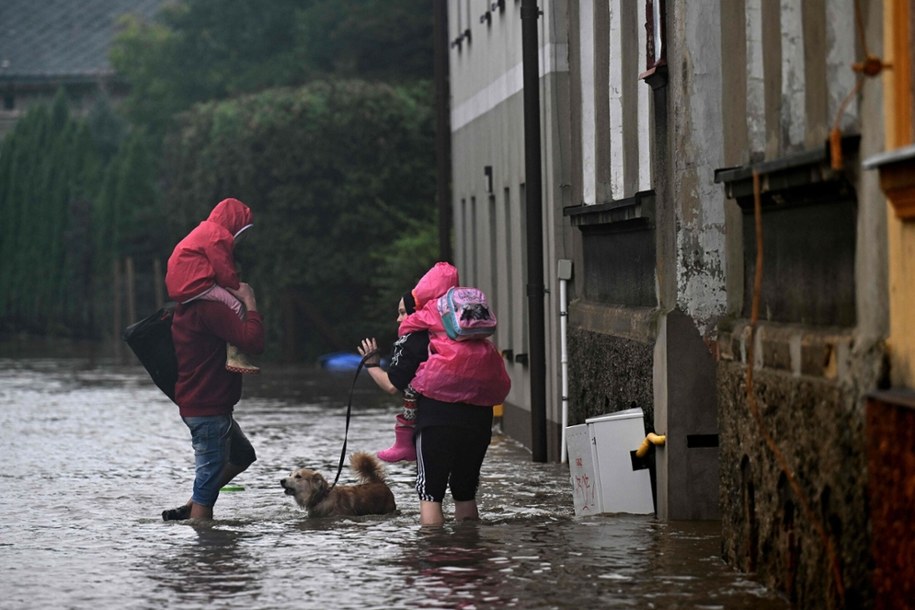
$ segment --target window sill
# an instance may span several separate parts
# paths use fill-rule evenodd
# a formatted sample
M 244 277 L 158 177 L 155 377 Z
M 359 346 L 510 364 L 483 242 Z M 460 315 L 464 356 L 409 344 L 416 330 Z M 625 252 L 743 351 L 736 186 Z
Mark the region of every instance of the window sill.
M 654 223 L 655 211 L 655 195 L 653 190 L 638 192 L 632 197 L 601 204 L 571 206 L 563 209 L 563 215 L 569 217 L 572 225 L 582 229 L 599 226 L 614 228 L 625 228 L 650 225 Z
M 890 203 L 897 217 L 904 220 L 915 220 L 915 144 L 910 146 L 883 153 L 869 158 L 862 164 L 865 169 L 878 169 L 880 176 L 880 184 Z
M 654 90 L 656 90 L 666 86 L 668 82 L 668 69 L 666 64 L 662 61 L 653 66 L 638 76 L 639 80 L 643 80 Z
M 831 189 L 842 195 L 847 195 L 852 189 L 845 171 L 832 169 L 829 145 L 828 141 L 822 148 L 804 151 L 773 160 L 737 167 L 715 169 L 714 181 L 725 185 L 727 197 L 736 200 L 739 206 L 745 210 L 753 208 L 753 173 L 758 172 L 760 176 L 760 188 L 764 204 L 782 201 L 782 194 L 807 188 L 813 188 L 822 195 Z M 844 154 L 850 157 L 857 154 L 860 142 L 859 134 L 842 137 L 842 147 Z

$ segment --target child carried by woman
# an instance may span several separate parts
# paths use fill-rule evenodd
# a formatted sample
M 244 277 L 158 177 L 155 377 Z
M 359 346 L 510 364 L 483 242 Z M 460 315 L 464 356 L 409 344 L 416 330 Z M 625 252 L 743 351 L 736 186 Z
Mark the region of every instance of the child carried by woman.
M 422 277 L 413 290 L 416 311 L 400 321 L 399 336 L 427 330 L 429 337 L 429 356 L 418 368 L 411 384 L 417 395 L 416 435 L 417 471 L 416 489 L 420 500 L 420 525 L 441 525 L 444 521 L 442 502 L 449 487 L 453 499 L 455 520 L 474 520 L 479 518 L 476 496 L 480 481 L 481 467 L 491 440 L 494 405 L 503 403 L 510 390 L 511 382 L 500 353 L 492 341 L 486 337 L 460 341 L 449 338 L 436 302 L 452 288 L 459 286 L 457 269 L 448 263 L 438 262 Z

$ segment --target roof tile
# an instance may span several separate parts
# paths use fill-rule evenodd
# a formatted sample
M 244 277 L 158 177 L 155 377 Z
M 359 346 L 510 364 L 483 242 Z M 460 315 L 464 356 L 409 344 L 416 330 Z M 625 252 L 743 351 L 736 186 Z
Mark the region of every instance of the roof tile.
M 109 75 L 112 70 L 107 56 L 117 29 L 118 17 L 131 12 L 149 20 L 168 0 L 1 0 L 0 5 L 0 81 L 33 80 L 100 76 Z

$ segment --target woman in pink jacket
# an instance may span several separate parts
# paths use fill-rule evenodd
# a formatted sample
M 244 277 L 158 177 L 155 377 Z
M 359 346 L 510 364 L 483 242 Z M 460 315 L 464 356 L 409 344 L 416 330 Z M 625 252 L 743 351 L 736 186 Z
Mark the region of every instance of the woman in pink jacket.
M 229 307 L 244 321 L 245 315 L 244 306 L 232 291 L 237 291 L 240 285 L 233 254 L 234 248 L 245 232 L 253 226 L 253 215 L 249 207 L 238 199 L 228 198 L 218 203 L 213 209 L 207 219 L 202 222 L 177 244 L 168 260 L 165 284 L 170 298 L 182 304 L 201 299 L 220 302 Z M 249 363 L 247 357 L 230 343 L 227 347 L 226 367 L 230 372 L 243 373 L 259 373 L 259 368 Z
M 416 488 L 420 499 L 420 524 L 425 525 L 439 525 L 443 523 L 442 501 L 448 486 L 455 501 L 455 520 L 478 519 L 479 513 L 475 497 L 479 484 L 481 467 L 492 435 L 493 406 L 502 403 L 509 393 L 511 383 L 499 351 L 489 338 L 457 341 L 447 337 L 437 306 L 437 300 L 452 287 L 459 285 L 458 270 L 450 263 L 438 262 L 421 278 L 412 292 L 416 307 L 416 312 L 405 317 L 399 326 L 399 335 L 424 330 L 429 331 L 429 358 L 419 366 L 411 385 L 417 394 L 416 436 L 417 474 Z

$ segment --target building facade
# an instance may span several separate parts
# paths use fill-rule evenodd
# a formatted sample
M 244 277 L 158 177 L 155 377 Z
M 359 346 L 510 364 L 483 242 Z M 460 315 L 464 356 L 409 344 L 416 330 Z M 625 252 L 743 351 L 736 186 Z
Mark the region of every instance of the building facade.
M 451 95 L 452 191 L 455 260 L 463 283 L 479 286 L 490 296 L 500 323 L 494 340 L 502 352 L 513 384 L 504 408 L 504 425 L 508 433 L 530 446 L 530 346 L 527 286 L 525 159 L 520 3 L 513 1 L 489 3 L 461 0 L 448 3 L 449 66 Z M 567 26 L 565 9 L 556 4 L 554 11 L 547 7 L 539 23 L 543 158 L 543 183 L 544 203 L 545 260 L 557 260 L 556 247 L 573 240 L 572 232 L 562 218 L 562 206 L 552 205 L 571 196 L 566 181 L 569 170 L 569 134 L 565 125 L 569 112 Z M 559 329 L 556 272 L 554 264 L 544 271 L 544 284 L 551 289 L 546 298 L 547 363 L 560 357 L 555 339 Z M 554 460 L 558 458 L 560 412 L 555 401 L 548 403 L 549 436 Z M 559 388 L 554 368 L 548 368 L 547 396 L 555 395 Z
M 885 151 L 864 160 L 865 171 L 878 174 L 881 189 L 886 196 L 889 330 L 887 340 L 887 380 L 868 395 L 866 409 L 868 501 L 875 608 L 915 607 L 915 526 L 911 517 L 915 502 L 915 128 L 915 63 L 912 50 L 915 45 L 915 4 L 910 0 L 886 0 L 883 4 L 883 43 L 880 57 L 886 68 L 881 73 L 884 95 Z
M 541 116 L 547 419 L 549 459 L 561 460 L 562 406 L 567 402 L 570 425 L 600 414 L 641 406 L 647 428 L 668 438 L 654 453 L 657 513 L 663 519 L 721 519 L 726 560 L 752 572 L 802 606 L 853 607 L 881 598 L 877 575 L 893 583 L 892 566 L 875 569 L 871 515 L 876 467 L 888 467 L 890 481 L 910 481 L 905 456 L 880 461 L 872 438 L 880 422 L 911 421 L 913 359 L 912 186 L 912 0 L 701 1 L 541 0 L 538 24 Z M 449 1 L 454 226 L 457 262 L 465 278 L 489 291 L 500 319 L 499 341 L 515 385 L 505 407 L 505 431 L 531 444 L 531 382 L 525 360 L 528 338 L 525 226 L 524 118 L 520 82 L 522 1 L 493 2 Z M 568 311 L 568 395 L 562 397 L 557 264 L 572 261 Z M 897 534 L 903 520 L 888 512 L 884 525 Z M 896 495 L 898 506 L 911 508 L 915 499 Z

